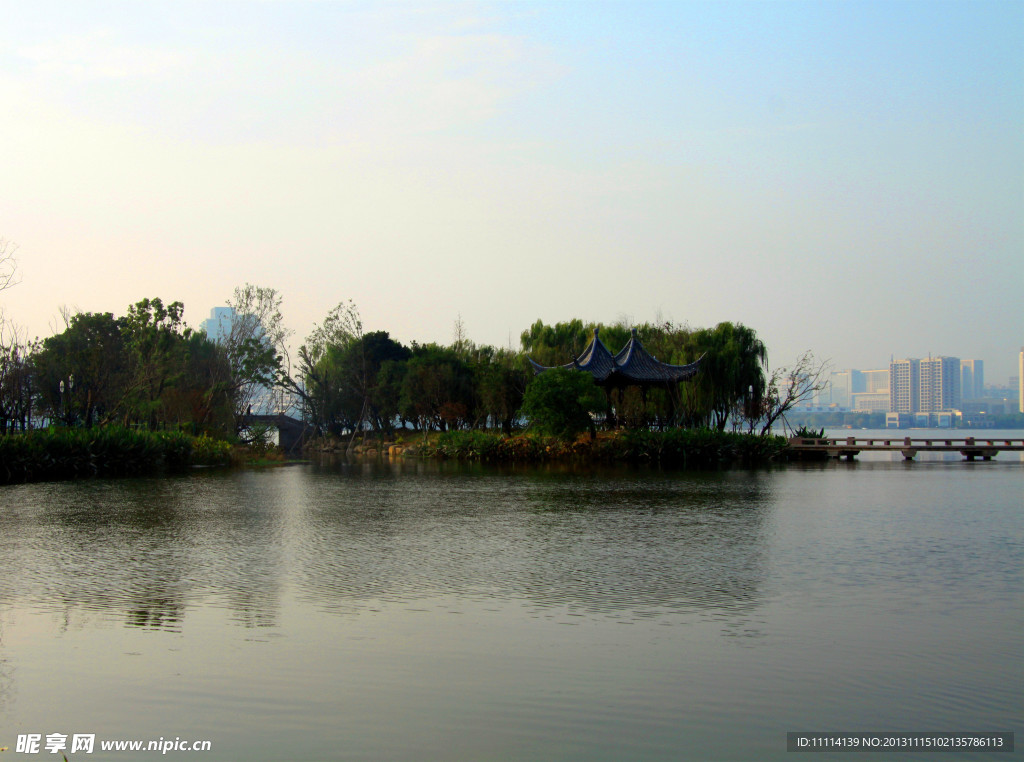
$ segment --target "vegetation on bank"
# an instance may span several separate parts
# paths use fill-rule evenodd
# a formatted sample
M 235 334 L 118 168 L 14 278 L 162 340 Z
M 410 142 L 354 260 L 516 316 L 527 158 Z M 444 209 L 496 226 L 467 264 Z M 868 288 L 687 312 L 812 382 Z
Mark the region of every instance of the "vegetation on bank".
M 385 330 L 367 331 L 352 301 L 338 303 L 304 339 L 292 361 L 278 291 L 246 284 L 199 331 L 185 324 L 183 303 L 149 297 L 129 306 L 124 315 L 62 311 L 63 330 L 31 342 L 17 324 L 0 316 L 0 483 L 172 471 L 195 465 L 275 462 L 284 457 L 271 446 L 266 423 L 282 412 L 302 420 L 307 436 L 350 454 L 360 436 L 383 442 L 410 428 L 435 443 L 418 447 L 423 454 L 497 461 L 538 461 L 569 456 L 595 460 L 675 464 L 764 461 L 776 456 L 782 445 L 771 434 L 797 404 L 821 388 L 824 368 L 808 352 L 789 368 L 767 369 L 767 349 L 754 329 L 732 321 L 700 329 L 670 322 L 605 324 L 574 319 L 549 325 L 539 320 L 521 333 L 519 349 L 479 345 L 467 338 L 460 318 L 455 322 L 452 344 L 398 342 Z M 613 352 L 627 345 L 633 335 L 661 362 L 683 366 L 700 359 L 700 371 L 686 383 L 606 387 L 569 365 L 596 336 Z M 537 376 L 526 357 L 549 368 Z
M 180 472 L 192 466 L 224 466 L 233 462 L 233 450 L 229 443 L 206 436 L 195 437 L 179 431 L 163 431 L 155 432 L 118 427 L 50 428 L 0 436 L 0 483 L 14 483 L 96 477 L 116 477 Z
M 579 460 L 600 463 L 647 463 L 670 467 L 698 465 L 740 464 L 747 465 L 765 463 L 779 458 L 786 448 L 786 439 L 778 436 L 764 436 L 705 429 L 667 429 L 662 431 L 644 430 L 625 430 L 614 432 L 603 432 L 592 438 L 588 435 L 572 439 L 534 434 L 506 435 L 497 432 L 471 431 L 444 432 L 417 449 L 421 456 L 487 462 L 541 462 L 567 460 Z

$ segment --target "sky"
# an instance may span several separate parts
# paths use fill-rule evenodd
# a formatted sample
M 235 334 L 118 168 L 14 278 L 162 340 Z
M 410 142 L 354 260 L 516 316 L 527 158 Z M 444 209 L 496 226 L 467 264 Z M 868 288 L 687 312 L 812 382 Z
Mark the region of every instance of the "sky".
M 354 300 L 367 330 L 387 330 L 399 341 L 451 343 L 456 320 L 475 342 L 519 348 L 519 334 L 535 321 L 671 321 L 697 328 L 733 320 L 755 329 L 778 367 L 808 350 L 837 369 L 887 367 L 890 358 L 948 355 L 985 360 L 987 382 L 1007 383 L 1024 340 L 1024 2 L 455 2 L 64 2 L 0 0 L 0 238 L 17 244 L 20 284 L 0 293 L 4 318 L 43 338 L 60 327 L 60 308 L 120 315 L 143 297 L 184 302 L 186 322 L 196 327 L 245 283 L 277 288 L 295 348 L 339 301 Z

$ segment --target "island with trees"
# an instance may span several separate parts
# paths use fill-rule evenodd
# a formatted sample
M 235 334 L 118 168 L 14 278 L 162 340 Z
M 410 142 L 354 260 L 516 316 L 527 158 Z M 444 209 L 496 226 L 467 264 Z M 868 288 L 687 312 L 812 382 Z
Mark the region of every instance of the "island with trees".
M 231 323 L 214 337 L 184 324 L 182 303 L 147 297 L 129 306 L 124 313 L 62 313 L 63 328 L 47 338 L 28 341 L 9 319 L 4 321 L 0 342 L 0 482 L 133 473 L 230 463 L 233 451 L 266 455 L 274 451 L 260 422 L 280 415 L 301 423 L 307 452 L 367 452 L 489 460 L 542 460 L 566 457 L 674 464 L 765 461 L 778 455 L 786 441 L 772 434 L 793 407 L 820 387 L 824 367 L 807 354 L 791 367 L 768 373 L 766 348 L 751 327 L 727 322 L 698 330 L 668 322 L 635 325 L 588 323 L 580 319 L 548 325 L 539 320 L 521 333 L 519 350 L 475 344 L 457 320 L 452 344 L 398 342 L 385 330 L 366 331 L 354 302 L 342 302 L 317 323 L 291 358 L 281 310 L 281 297 L 274 289 L 245 285 L 229 301 Z M 589 347 L 620 347 L 664 375 L 644 384 L 628 379 L 625 366 L 609 371 L 620 383 L 610 384 L 583 369 L 579 359 Z

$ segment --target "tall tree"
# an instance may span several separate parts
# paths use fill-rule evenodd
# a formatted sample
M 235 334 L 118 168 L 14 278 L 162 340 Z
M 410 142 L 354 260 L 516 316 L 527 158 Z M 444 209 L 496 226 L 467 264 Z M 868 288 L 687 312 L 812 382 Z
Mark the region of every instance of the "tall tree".
M 343 384 L 342 353 L 346 347 L 360 339 L 363 334 L 362 322 L 355 304 L 351 300 L 337 304 L 305 339 L 298 352 L 298 379 L 286 378 L 289 388 L 301 401 L 306 420 L 311 423 L 319 434 L 340 434 L 342 428 L 349 428 L 341 418 L 340 390 Z
M 281 311 L 282 297 L 275 289 L 246 284 L 235 289 L 232 299 L 228 302 L 231 312 L 221 338 L 227 353 L 228 386 L 234 409 L 236 432 L 243 430 L 245 417 L 250 411 L 262 414 L 273 414 L 286 408 L 280 395 L 286 386 L 287 342 L 291 332 L 285 327 Z
M 703 417 L 705 424 L 723 431 L 731 417 L 738 419 L 745 417 L 745 406 L 752 404 L 764 396 L 766 384 L 767 349 L 754 330 L 743 325 L 724 322 L 711 329 L 702 329 L 692 334 L 692 359 L 703 355 L 700 373 L 691 383 L 684 385 L 684 399 L 689 407 L 689 414 L 699 421 Z
M 24 331 L 12 323 L 0 318 L 0 434 L 19 428 L 23 431 L 31 425 L 32 403 L 32 389 L 30 369 L 31 349 L 25 338 Z
M 531 374 L 526 371 L 520 356 L 509 350 L 497 350 L 491 347 L 485 347 L 478 350 L 476 363 L 472 365 L 477 401 L 477 417 L 478 425 L 486 426 L 488 422 L 510 434 L 522 404 L 524 392 Z
M 127 417 L 147 423 L 152 429 L 167 422 L 163 405 L 163 395 L 168 388 L 182 380 L 187 358 L 185 348 L 186 340 L 193 332 L 183 322 L 184 305 L 176 300 L 165 306 L 160 298 L 144 299 L 129 307 L 128 314 L 121 320 L 128 349 L 131 380 L 129 386 L 130 410 Z
M 129 411 L 132 380 L 132 362 L 125 336 L 125 321 L 116 319 L 111 313 L 78 313 L 69 316 L 66 330 L 43 340 L 33 359 L 35 385 L 41 407 L 55 418 L 68 413 L 88 426 L 96 422 L 101 424 Z M 59 388 L 64 381 L 64 392 Z
M 416 423 L 419 428 L 444 430 L 470 427 L 473 419 L 474 395 L 473 375 L 469 366 L 453 349 L 432 344 L 419 345 L 412 346 L 412 357 L 407 361 L 402 386 L 401 402 L 404 418 Z

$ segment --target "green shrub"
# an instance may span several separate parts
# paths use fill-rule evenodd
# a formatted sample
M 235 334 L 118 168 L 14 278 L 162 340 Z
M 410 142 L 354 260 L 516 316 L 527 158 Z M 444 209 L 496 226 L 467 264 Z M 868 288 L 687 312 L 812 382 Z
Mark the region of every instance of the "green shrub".
M 230 461 L 230 444 L 204 437 L 194 438 L 180 431 L 153 432 L 119 427 L 91 428 L 56 428 L 0 436 L 0 483 L 9 483 L 94 477 L 125 476 L 181 471 L 194 464 L 211 465 L 227 465 Z
M 561 368 L 552 368 L 535 377 L 526 388 L 520 413 L 528 419 L 533 427 L 540 433 L 556 437 L 564 441 L 573 441 L 582 432 L 594 429 L 590 413 L 596 408 L 596 387 L 591 376 L 587 373 Z
M 594 440 L 584 437 L 572 440 L 561 437 L 546 437 L 534 435 L 505 436 L 497 432 L 461 431 L 441 433 L 434 442 L 420 449 L 420 454 L 429 457 L 500 462 L 529 462 L 576 459 L 604 462 L 652 463 L 670 467 L 715 465 L 726 463 L 756 464 L 770 461 L 778 457 L 786 447 L 785 439 L 777 436 L 767 437 L 706 429 L 670 429 L 665 431 L 627 430 L 612 436 L 602 436 Z
M 819 430 L 811 429 L 804 424 L 795 430 L 794 437 L 810 439 L 820 439 L 825 438 L 825 431 L 824 427 Z
M 228 442 L 210 437 L 205 434 L 193 440 L 192 445 L 192 464 L 202 466 L 225 466 L 230 464 L 232 459 L 232 447 Z

